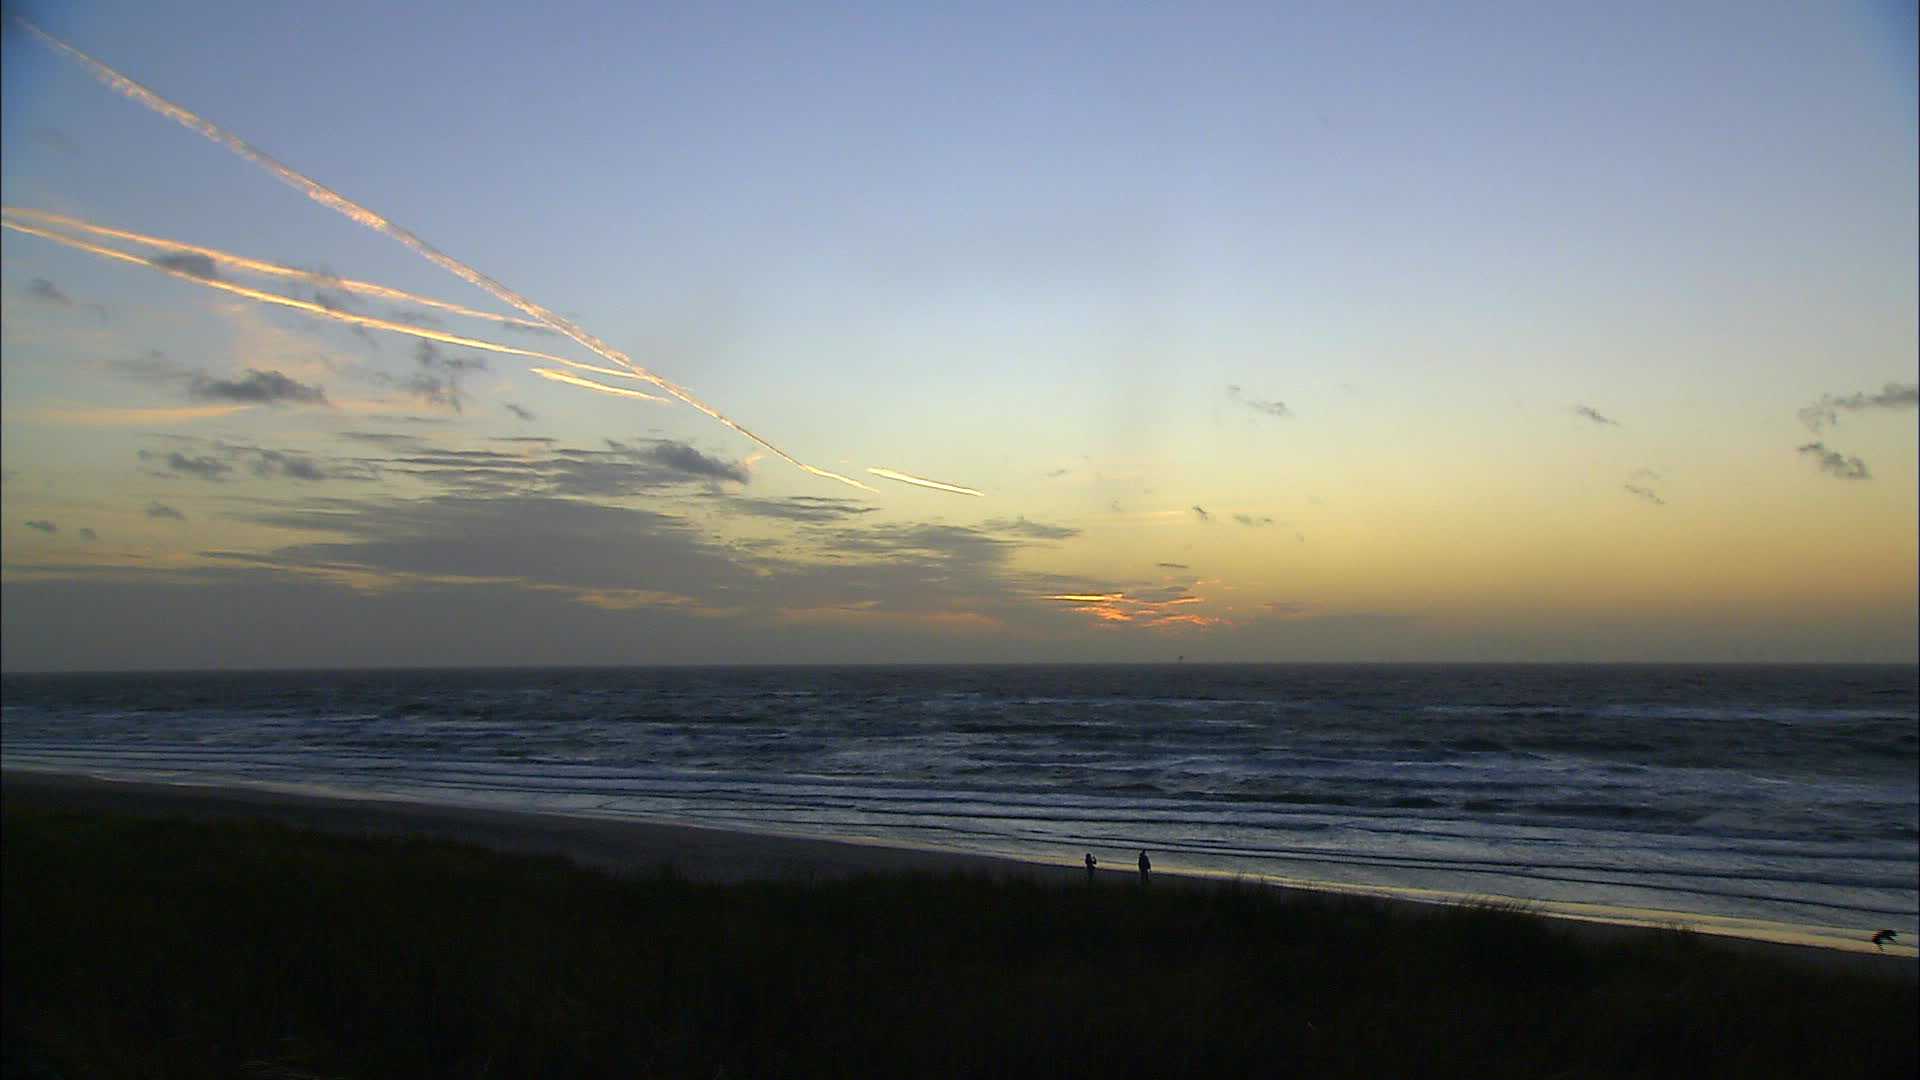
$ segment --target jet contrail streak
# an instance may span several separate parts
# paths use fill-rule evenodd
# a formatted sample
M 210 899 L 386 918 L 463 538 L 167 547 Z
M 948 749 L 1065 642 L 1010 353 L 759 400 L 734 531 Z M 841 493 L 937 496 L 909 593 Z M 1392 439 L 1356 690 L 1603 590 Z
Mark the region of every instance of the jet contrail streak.
M 0 227 L 48 239 L 63 245 L 146 268 L 189 282 L 266 303 L 294 308 L 323 318 L 474 349 L 575 365 L 580 362 L 551 354 L 435 330 L 406 323 L 340 311 L 321 304 L 202 276 L 154 262 L 150 259 L 9 219 L 0 219 Z
M 973 489 L 932 480 L 884 468 L 869 467 L 866 471 L 880 477 L 927 488 L 978 497 L 985 497 L 983 492 Z
M 120 239 L 176 252 L 201 255 L 214 261 L 264 275 L 296 279 L 345 291 L 429 307 L 461 315 L 543 330 L 549 329 L 537 321 L 472 308 L 369 282 L 335 277 L 330 275 L 255 259 L 233 253 L 97 224 L 57 213 L 22 207 L 0 207 L 0 213 L 33 219 L 110 238 Z
M 671 399 L 626 388 L 609 386 L 548 368 L 535 367 L 530 369 L 535 374 L 548 379 L 615 395 L 656 402 L 670 403 Z
M 15 14 L 15 21 L 51 46 L 78 61 L 109 87 L 256 163 L 317 202 L 369 228 L 392 237 L 444 269 L 568 337 L 611 362 L 634 371 L 635 375 L 747 438 L 801 470 L 873 493 L 875 489 L 857 480 L 804 463 L 697 398 L 691 392 L 650 371 L 564 317 L 515 292 L 497 280 L 444 253 L 404 227 L 287 166 L 236 135 L 174 103 Z
M 624 379 L 641 379 L 630 371 L 611 368 L 575 361 L 566 361 L 567 365 L 576 369 Z M 655 399 L 659 400 L 670 400 L 668 399 Z

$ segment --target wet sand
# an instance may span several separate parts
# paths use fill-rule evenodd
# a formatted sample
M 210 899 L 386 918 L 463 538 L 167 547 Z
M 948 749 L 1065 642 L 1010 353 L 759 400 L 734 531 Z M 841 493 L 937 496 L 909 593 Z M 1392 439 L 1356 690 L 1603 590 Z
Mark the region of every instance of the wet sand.
M 669 868 L 688 879 L 715 882 L 827 879 L 877 873 L 964 873 L 1070 882 L 1084 878 L 1081 864 L 1054 865 L 972 854 L 742 832 L 694 826 L 462 807 L 380 798 L 347 798 L 266 790 L 103 780 L 75 775 L 9 770 L 0 775 L 0 791 L 6 798 L 54 809 L 210 820 L 258 819 L 322 832 L 428 836 L 510 853 L 563 856 L 581 865 L 620 874 L 643 874 Z M 1858 942 L 1852 950 L 1714 936 L 1715 948 L 1761 953 L 1820 968 L 1876 972 L 1910 980 L 1920 978 L 1911 942 L 1881 954 Z M 1662 930 L 1565 918 L 1557 921 L 1585 939 L 1618 941 Z M 1156 886 L 1191 888 L 1221 887 L 1222 879 L 1155 873 Z M 1394 897 L 1375 898 L 1413 919 L 1432 911 L 1432 904 Z M 1130 864 L 1102 867 L 1100 879 L 1117 887 L 1134 884 L 1135 871 Z M 1308 890 L 1270 886 L 1283 895 L 1321 896 Z

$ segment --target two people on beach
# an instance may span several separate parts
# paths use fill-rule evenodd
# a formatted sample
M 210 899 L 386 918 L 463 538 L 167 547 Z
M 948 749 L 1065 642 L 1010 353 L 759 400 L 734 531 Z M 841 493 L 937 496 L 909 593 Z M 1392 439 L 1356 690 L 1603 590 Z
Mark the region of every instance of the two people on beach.
M 1138 864 L 1141 884 L 1144 886 L 1150 883 L 1150 877 L 1152 865 L 1146 851 L 1142 849 L 1139 855 Z M 1094 882 L 1098 861 L 1092 853 L 1087 852 L 1084 860 L 1089 885 Z

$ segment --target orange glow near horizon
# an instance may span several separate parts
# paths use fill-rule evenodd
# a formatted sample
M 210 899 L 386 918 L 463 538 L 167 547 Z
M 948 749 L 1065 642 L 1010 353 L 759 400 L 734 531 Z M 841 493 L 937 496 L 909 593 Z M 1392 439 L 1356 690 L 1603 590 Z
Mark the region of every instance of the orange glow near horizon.
M 1204 602 L 1204 597 L 1189 595 L 1162 601 L 1153 601 L 1130 597 L 1123 593 L 1101 594 L 1051 594 L 1039 598 L 1075 604 L 1068 610 L 1088 615 L 1105 624 L 1129 624 L 1151 629 L 1168 629 L 1182 627 L 1204 627 L 1230 624 L 1226 619 L 1195 614 L 1169 613 L 1164 609 Z

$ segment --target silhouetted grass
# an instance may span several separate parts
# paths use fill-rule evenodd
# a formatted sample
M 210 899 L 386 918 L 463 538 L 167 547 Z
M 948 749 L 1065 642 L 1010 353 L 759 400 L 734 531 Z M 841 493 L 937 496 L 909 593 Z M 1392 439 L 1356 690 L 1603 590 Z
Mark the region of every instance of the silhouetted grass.
M 443 1076 L 1180 1075 L 1569 1077 L 1627 1075 L 1914 1076 L 1917 1064 L 1912 982 L 1825 974 L 1724 952 L 1678 933 L 1615 946 L 1576 941 L 1554 924 L 1513 911 L 1462 908 L 1414 918 L 1362 899 L 1283 902 L 1262 889 L 1173 889 L 899 876 L 813 884 L 704 885 L 673 879 L 617 880 L 555 860 L 508 856 L 438 842 L 307 833 L 264 824 L 210 824 L 38 811 L 10 798 L 4 821 L 4 1036 L 9 1076 Z

